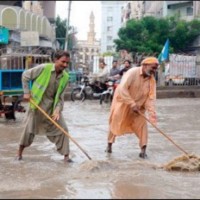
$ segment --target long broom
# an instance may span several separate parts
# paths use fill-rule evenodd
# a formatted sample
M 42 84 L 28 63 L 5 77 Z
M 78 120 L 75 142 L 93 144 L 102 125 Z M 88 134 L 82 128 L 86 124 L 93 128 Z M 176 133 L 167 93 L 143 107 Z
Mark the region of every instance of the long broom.
M 185 154 L 176 158 L 167 164 L 166 164 L 161 167 L 169 171 L 175 170 L 176 171 L 200 171 L 200 157 L 194 154 L 190 154 L 190 155 L 182 148 L 177 144 L 168 136 L 163 132 L 148 119 L 144 114 L 139 111 L 139 114 L 144 118 L 157 130 L 164 136 L 173 144 L 180 150 Z
M 51 121 L 54 125 L 58 128 L 77 145 L 83 153 L 87 156 L 89 160 L 92 160 L 90 156 L 86 153 L 80 145 L 71 137 L 67 131 L 66 131 L 55 121 L 39 106 L 35 103 L 33 99 L 30 98 L 30 102 L 39 110 Z
M 147 120 L 145 121 L 147 121 L 157 130 L 164 136 L 173 144 L 187 156 L 189 155 L 186 151 L 177 144 L 168 136 L 163 132 L 149 120 L 141 111 L 137 112 L 144 118 Z

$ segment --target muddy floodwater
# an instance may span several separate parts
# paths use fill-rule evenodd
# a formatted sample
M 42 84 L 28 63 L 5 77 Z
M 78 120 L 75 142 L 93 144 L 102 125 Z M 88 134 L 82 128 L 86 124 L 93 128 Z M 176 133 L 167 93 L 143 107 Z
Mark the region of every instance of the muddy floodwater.
M 166 171 L 159 167 L 174 159 L 175 157 L 183 155 L 181 151 L 149 124 L 149 139 L 147 152 L 148 158 L 144 160 L 138 157 L 139 152 L 138 141 L 135 135 L 127 135 L 118 137 L 113 146 L 113 152 L 110 156 L 105 151 L 107 140 L 109 106 L 99 104 L 98 100 L 82 102 L 65 101 L 64 115 L 69 129 L 69 133 L 92 159 L 91 160 L 70 140 L 71 157 L 74 162 L 67 164 L 63 162 L 63 157 L 56 150 L 54 145 L 44 135 L 36 136 L 31 147 L 25 149 L 23 161 L 16 161 L 15 156 L 18 148 L 18 144 L 24 124 L 25 113 L 16 113 L 17 120 L 13 122 L 0 117 L 0 199 L 6 199 L 10 198 L 19 199 L 31 199 L 35 198 L 46 199 L 51 198 L 58 199 L 135 199 L 133 198 L 150 199 L 156 198 L 163 199 L 200 199 L 200 172 L 172 172 Z M 157 126 L 187 152 L 200 155 L 200 99 L 196 98 L 172 98 L 170 99 L 158 99 L 157 104 L 158 122 Z

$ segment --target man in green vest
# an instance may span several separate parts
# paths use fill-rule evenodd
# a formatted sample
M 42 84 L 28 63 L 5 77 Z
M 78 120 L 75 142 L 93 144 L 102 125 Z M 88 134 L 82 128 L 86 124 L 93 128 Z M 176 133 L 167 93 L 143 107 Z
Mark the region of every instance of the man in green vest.
M 62 128 L 68 132 L 68 129 L 63 116 L 62 113 L 64 102 L 64 95 L 67 84 L 68 84 L 69 76 L 65 69 L 68 67 L 70 60 L 70 54 L 65 51 L 57 51 L 55 54 L 55 58 L 54 63 L 47 63 L 41 64 L 30 69 L 24 71 L 22 75 L 22 82 L 24 93 L 24 99 L 28 101 L 31 97 L 37 105 L 41 108 L 59 124 Z M 23 133 L 21 137 L 20 142 L 17 158 L 18 160 L 22 160 L 22 155 L 24 148 L 31 145 L 36 134 L 45 133 L 48 139 L 56 145 L 56 148 L 59 153 L 64 156 L 64 161 L 68 162 L 72 161 L 69 157 L 69 138 L 61 131 L 40 111 L 32 104 L 30 103 L 29 109 L 27 113 L 26 124 Z M 30 90 L 30 81 L 32 81 L 32 86 Z

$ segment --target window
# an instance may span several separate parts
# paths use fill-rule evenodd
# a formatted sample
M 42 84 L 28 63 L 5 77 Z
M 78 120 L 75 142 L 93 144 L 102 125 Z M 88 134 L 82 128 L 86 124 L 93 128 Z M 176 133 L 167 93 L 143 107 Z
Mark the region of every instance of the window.
M 126 19 L 130 19 L 130 14 L 132 13 L 126 13 Z
M 108 12 L 112 12 L 113 11 L 113 7 L 108 7 L 107 10 Z
M 186 10 L 187 16 L 193 16 L 193 7 L 187 7 Z
M 107 31 L 112 31 L 112 26 L 108 26 L 107 29 Z
M 112 50 L 112 46 L 107 46 L 107 51 L 108 51 Z
M 107 17 L 107 21 L 113 21 L 113 17 Z
M 112 16 L 113 14 L 113 8 L 112 7 L 108 7 L 107 10 L 107 16 Z
M 109 41 L 112 41 L 112 36 L 107 36 L 107 40 Z

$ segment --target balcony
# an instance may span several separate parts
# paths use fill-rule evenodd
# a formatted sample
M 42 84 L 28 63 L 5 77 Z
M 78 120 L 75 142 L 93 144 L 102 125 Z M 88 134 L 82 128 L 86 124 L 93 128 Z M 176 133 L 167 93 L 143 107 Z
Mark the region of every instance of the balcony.
M 167 2 L 167 6 L 172 5 L 181 4 L 186 3 L 190 3 L 191 2 L 192 3 L 194 1 L 165 1 Z
M 35 14 L 31 12 L 17 6 L 14 6 L 0 5 L 0 17 L 1 15 L 0 22 L 0 26 L 2 26 L 8 28 L 9 30 L 21 32 L 22 31 L 35 31 L 39 33 L 39 36 L 47 39 L 52 41 L 55 40 L 55 30 L 51 25 L 47 18 L 47 17 Z

